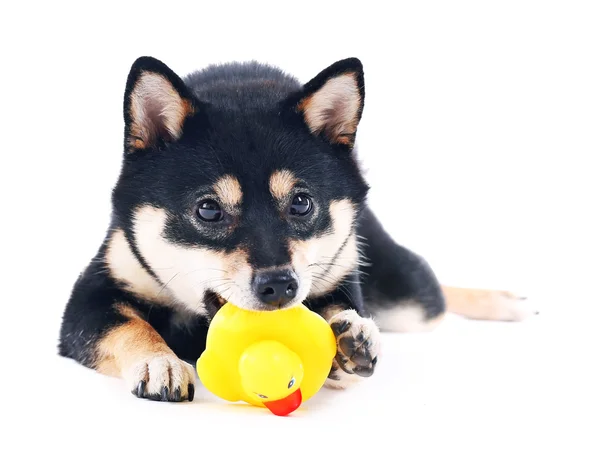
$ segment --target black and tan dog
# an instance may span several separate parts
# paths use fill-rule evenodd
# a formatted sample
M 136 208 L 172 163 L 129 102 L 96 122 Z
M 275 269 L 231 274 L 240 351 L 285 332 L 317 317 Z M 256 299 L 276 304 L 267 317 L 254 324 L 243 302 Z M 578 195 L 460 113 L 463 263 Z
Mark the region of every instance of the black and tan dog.
M 302 302 L 328 320 L 337 337 L 338 351 L 326 386 L 341 388 L 374 372 L 379 352 L 380 331 L 416 331 L 433 329 L 448 310 L 478 319 L 519 320 L 528 313 L 516 296 L 504 292 L 441 287 L 425 260 L 392 241 L 365 203 L 368 189 L 356 161 L 355 140 L 365 98 L 362 62 L 353 58 L 337 62 L 303 85 L 277 68 L 254 63 L 213 66 L 182 79 L 157 59 L 142 57 L 133 64 L 126 86 L 124 101 L 125 134 L 122 170 L 112 195 L 113 217 L 105 239 L 94 259 L 76 281 L 64 314 L 58 352 L 102 373 L 122 377 L 136 397 L 173 401 L 193 400 L 195 374 L 192 366 L 204 348 L 208 322 L 225 300 L 247 309 L 270 310 Z

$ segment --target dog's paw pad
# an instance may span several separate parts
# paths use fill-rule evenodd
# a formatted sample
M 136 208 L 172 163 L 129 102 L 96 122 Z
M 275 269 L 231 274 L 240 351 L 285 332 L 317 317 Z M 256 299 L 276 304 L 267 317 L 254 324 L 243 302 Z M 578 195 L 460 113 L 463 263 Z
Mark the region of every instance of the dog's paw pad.
M 379 330 L 373 320 L 366 318 L 360 317 L 356 311 L 352 310 L 346 310 L 333 316 L 329 322 L 337 341 L 337 352 L 335 359 L 339 368 L 348 374 L 354 374 L 363 377 L 368 377 L 373 374 L 378 359 L 380 343 L 380 335 Z
M 193 401 L 195 391 L 194 387 L 195 373 L 190 365 L 180 360 L 176 356 L 168 354 L 161 354 L 148 356 L 137 361 L 127 372 L 124 377 L 131 387 L 131 391 L 135 396 L 152 400 L 178 402 L 186 400 Z

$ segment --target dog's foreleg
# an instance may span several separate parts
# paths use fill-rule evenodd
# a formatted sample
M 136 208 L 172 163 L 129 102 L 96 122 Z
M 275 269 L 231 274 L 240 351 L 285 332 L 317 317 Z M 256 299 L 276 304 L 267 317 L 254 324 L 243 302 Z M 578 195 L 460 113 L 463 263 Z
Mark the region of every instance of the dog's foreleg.
M 104 374 L 124 379 L 130 391 L 136 396 L 153 400 L 174 401 L 193 400 L 195 373 L 192 367 L 179 359 L 156 330 L 145 320 L 140 312 L 130 304 L 118 303 L 111 307 L 103 308 L 100 303 L 89 309 L 81 308 L 81 302 L 73 302 L 67 308 L 61 330 L 60 347 L 60 354 L 73 359 L 83 365 Z
M 376 367 L 380 350 L 380 335 L 379 328 L 373 320 L 365 314 L 357 273 L 353 273 L 339 285 L 337 289 L 323 298 L 313 301 L 313 306 L 329 323 L 334 333 L 337 343 L 337 352 L 332 364 L 332 368 L 324 386 L 331 388 L 342 389 L 373 374 Z
M 96 349 L 95 367 L 98 372 L 123 378 L 126 382 L 130 391 L 138 397 L 166 401 L 174 401 L 193 400 L 195 375 L 192 367 L 178 358 L 155 329 L 132 308 L 126 305 L 121 304 L 116 307 L 126 321 L 110 330 L 97 342 Z

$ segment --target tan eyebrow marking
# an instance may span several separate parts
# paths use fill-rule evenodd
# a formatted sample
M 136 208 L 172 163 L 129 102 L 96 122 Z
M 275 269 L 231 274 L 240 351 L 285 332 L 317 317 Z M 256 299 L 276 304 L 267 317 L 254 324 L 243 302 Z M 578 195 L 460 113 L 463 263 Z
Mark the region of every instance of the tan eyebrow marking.
M 271 176 L 269 181 L 270 191 L 273 196 L 277 199 L 282 199 L 288 195 L 292 190 L 297 181 L 292 172 L 285 170 L 276 170 Z
M 241 203 L 243 195 L 239 181 L 234 177 L 230 175 L 225 175 L 218 180 L 214 185 L 213 188 L 219 200 L 225 205 L 231 207 L 237 206 Z

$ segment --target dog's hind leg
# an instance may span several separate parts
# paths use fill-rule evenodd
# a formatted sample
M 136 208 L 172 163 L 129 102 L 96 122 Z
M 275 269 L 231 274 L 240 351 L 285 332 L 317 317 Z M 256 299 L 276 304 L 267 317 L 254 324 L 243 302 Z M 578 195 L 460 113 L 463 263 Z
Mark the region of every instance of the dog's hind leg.
M 432 269 L 423 258 L 396 243 L 384 229 L 371 210 L 367 209 L 359 221 L 358 233 L 361 238 L 363 259 L 361 266 L 361 278 L 366 308 L 374 318 L 381 330 L 395 332 L 411 332 L 432 330 L 440 323 L 447 311 L 459 314 L 469 318 L 485 320 L 519 321 L 533 313 L 520 297 L 503 291 L 448 287 L 440 284 Z
M 500 321 L 521 321 L 538 312 L 534 310 L 525 302 L 526 298 L 517 295 L 509 291 L 466 288 L 453 287 L 442 285 L 442 289 L 447 306 L 448 311 L 473 319 Z

